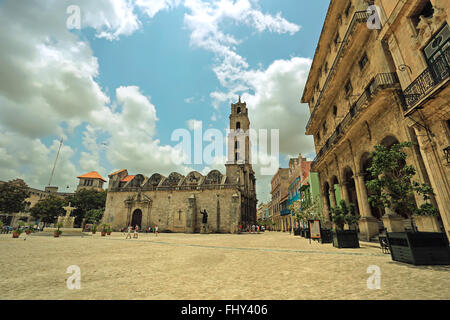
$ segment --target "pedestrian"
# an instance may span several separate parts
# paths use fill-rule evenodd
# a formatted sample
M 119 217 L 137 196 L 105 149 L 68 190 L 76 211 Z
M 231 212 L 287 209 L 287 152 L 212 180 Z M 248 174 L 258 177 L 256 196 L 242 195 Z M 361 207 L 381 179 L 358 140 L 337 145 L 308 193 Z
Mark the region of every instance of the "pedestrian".
M 127 229 L 127 234 L 126 239 L 131 239 L 131 232 L 132 228 L 130 224 Z
M 155 229 L 155 235 L 157 238 L 158 234 L 158 230 L 159 228 L 156 224 Z
M 134 234 L 133 238 L 136 238 L 137 240 L 138 236 L 138 226 L 136 225 L 134 230 Z

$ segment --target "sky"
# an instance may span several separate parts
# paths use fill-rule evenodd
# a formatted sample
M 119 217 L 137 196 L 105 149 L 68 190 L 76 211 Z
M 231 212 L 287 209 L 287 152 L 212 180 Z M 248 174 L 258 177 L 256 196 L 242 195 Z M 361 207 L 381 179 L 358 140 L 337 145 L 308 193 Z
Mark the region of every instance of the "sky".
M 279 129 L 279 162 L 281 167 L 287 167 L 289 158 L 302 154 L 311 160 L 315 157 L 313 138 L 304 134 L 309 115 L 308 107 L 300 101 L 329 3 L 325 0 L 102 0 L 31 0 L 25 1 L 1 0 L 0 9 L 0 180 L 24 179 L 29 186 L 42 189 L 48 184 L 61 138 L 63 142 L 51 184 L 63 191 L 74 191 L 78 183 L 77 176 L 95 170 L 105 177 L 114 170 L 127 169 L 130 174 L 140 173 L 149 176 L 157 172 L 167 176 L 174 171 L 184 174 L 196 170 L 206 175 L 212 168 L 225 172 L 224 159 L 216 154 L 213 162 L 193 165 L 172 161 L 179 158 L 186 159 L 186 153 L 181 153 L 172 137 L 177 130 L 217 129 L 225 134 L 229 124 L 230 104 L 237 102 L 239 95 L 247 104 L 252 129 Z M 262 174 L 259 164 L 255 164 L 258 201 L 270 201 L 270 175 Z

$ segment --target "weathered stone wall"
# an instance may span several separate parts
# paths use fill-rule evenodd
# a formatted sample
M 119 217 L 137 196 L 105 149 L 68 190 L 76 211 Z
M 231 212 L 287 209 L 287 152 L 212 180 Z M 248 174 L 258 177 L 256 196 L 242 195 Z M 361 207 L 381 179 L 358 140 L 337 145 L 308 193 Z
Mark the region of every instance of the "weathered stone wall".
M 234 232 L 239 221 L 241 209 L 239 203 L 240 192 L 233 188 L 226 189 L 196 190 L 169 190 L 143 191 L 141 194 L 141 201 L 137 200 L 138 196 L 138 192 L 109 192 L 107 198 L 106 211 L 102 222 L 111 224 L 115 230 L 119 230 L 127 226 L 131 223 L 133 212 L 139 208 L 142 212 L 142 221 L 141 228 L 153 227 L 158 225 L 160 231 L 168 230 L 174 232 L 199 232 L 202 224 L 202 216 L 200 211 L 206 210 L 208 213 L 208 221 L 207 223 L 209 232 L 218 232 L 225 233 Z

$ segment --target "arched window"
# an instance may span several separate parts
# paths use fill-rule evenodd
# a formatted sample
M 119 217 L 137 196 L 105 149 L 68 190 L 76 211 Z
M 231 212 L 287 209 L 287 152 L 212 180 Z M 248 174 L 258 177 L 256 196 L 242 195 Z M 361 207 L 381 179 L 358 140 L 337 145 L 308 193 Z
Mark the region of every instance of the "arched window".
M 333 108 L 333 114 L 335 118 L 337 115 L 337 107 L 336 104 Z
M 236 130 L 240 130 L 241 128 L 241 124 L 242 123 L 238 122 L 236 124 Z
M 240 114 L 241 112 L 241 107 L 238 107 L 237 109 L 237 113 Z

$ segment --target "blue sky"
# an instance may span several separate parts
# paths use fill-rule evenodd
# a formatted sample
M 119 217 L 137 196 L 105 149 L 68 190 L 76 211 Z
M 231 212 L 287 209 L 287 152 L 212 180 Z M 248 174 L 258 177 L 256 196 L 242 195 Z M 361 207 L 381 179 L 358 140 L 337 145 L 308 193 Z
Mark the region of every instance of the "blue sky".
M 6 116 L 0 122 L 0 129 L 5 139 L 0 141 L 0 149 L 6 150 L 0 159 L 4 167 L 0 172 L 0 181 L 22 176 L 30 185 L 41 188 L 47 183 L 60 137 L 66 138 L 53 184 L 74 188 L 77 182 L 76 175 L 95 170 L 105 176 L 113 170 L 126 168 L 133 173 L 149 174 L 159 171 L 164 174 L 184 170 L 163 161 L 164 154 L 172 152 L 175 143 L 170 140 L 172 132 L 179 128 L 189 128 L 189 123 L 203 121 L 203 128 L 227 128 L 231 102 L 235 102 L 240 94 L 249 105 L 251 125 L 256 128 L 280 128 L 281 142 L 280 166 L 286 166 L 289 157 L 301 154 L 314 157 L 312 138 L 303 136 L 308 115 L 307 106 L 300 104 L 303 87 L 317 43 L 329 1 L 269 0 L 185 0 L 101 0 L 93 2 L 79 1 L 60 1 L 57 6 L 50 1 L 31 1 L 27 6 L 10 1 L 0 3 L 0 17 L 4 42 L 10 49 L 1 48 L 0 68 L 28 76 L 17 79 L 17 85 L 29 88 L 20 99 L 8 85 L 15 79 L 3 73 L 0 85 L 0 109 Z M 63 30 L 62 25 L 68 17 L 66 10 L 73 3 L 81 9 L 81 30 Z M 268 200 L 270 178 L 257 175 L 261 199 Z M 24 153 L 24 159 L 15 164 L 8 162 L 9 157 L 17 157 L 17 153 Z M 19 120 L 32 122 L 25 130 L 15 124 Z M 34 63 L 33 70 L 49 76 L 40 77 L 26 69 Z M 13 38 L 9 33 L 21 31 L 22 39 Z M 210 169 L 214 166 L 196 166 L 195 170 Z M 15 26 L 8 25 L 8 19 L 15 21 Z M 13 49 L 22 48 L 19 55 Z

